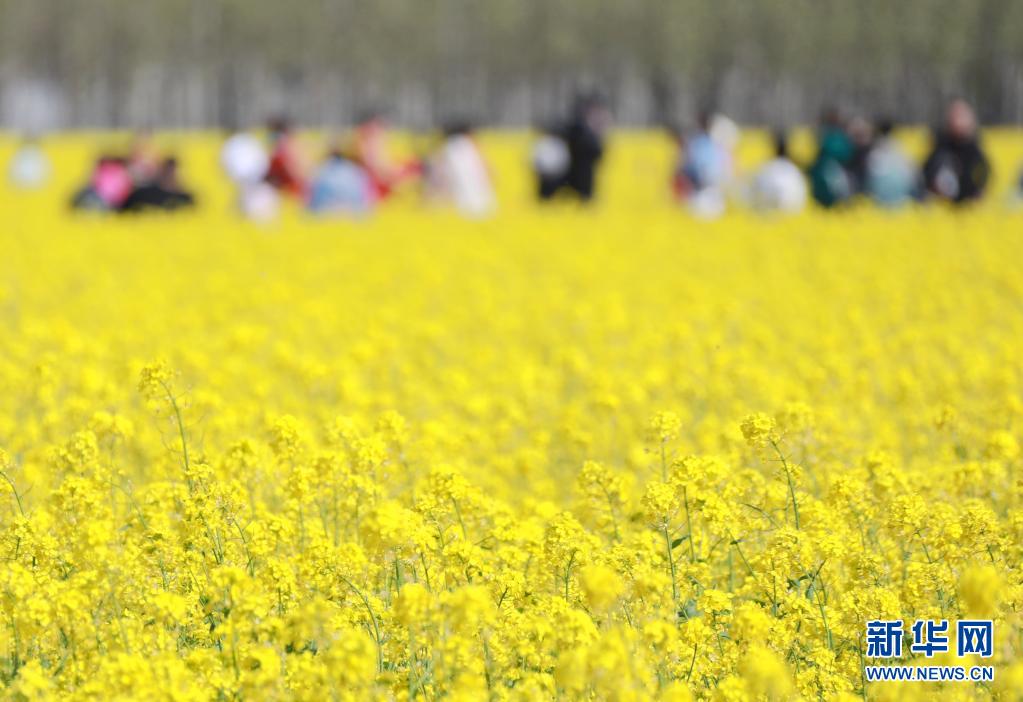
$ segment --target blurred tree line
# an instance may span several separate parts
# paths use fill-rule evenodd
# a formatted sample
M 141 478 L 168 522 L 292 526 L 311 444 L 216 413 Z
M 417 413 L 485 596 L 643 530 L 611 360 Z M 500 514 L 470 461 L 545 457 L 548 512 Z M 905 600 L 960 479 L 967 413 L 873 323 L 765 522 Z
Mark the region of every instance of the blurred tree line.
M 369 107 L 385 107 L 397 122 L 423 126 L 457 115 L 497 124 L 528 124 L 547 120 L 562 112 L 580 87 L 598 87 L 608 96 L 621 123 L 642 124 L 689 120 L 700 106 L 714 106 L 747 123 L 788 124 L 813 120 L 822 104 L 835 104 L 910 121 L 933 121 L 946 97 L 957 93 L 975 101 L 985 122 L 1020 122 L 1023 116 L 1023 2 L 1003 0 L 292 0 L 0 0 L 0 119 L 7 127 L 114 126 L 205 126 L 255 122 L 271 112 L 286 111 L 304 124 L 344 124 Z

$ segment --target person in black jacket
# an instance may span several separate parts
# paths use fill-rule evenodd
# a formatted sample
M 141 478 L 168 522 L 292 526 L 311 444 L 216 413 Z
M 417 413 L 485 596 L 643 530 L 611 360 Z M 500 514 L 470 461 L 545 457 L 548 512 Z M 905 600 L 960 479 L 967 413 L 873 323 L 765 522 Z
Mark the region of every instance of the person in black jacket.
M 604 151 L 604 137 L 610 121 L 610 114 L 603 100 L 596 95 L 585 95 L 577 99 L 571 118 L 561 129 L 550 130 L 543 138 L 534 152 L 534 164 L 539 180 L 539 195 L 541 200 L 547 200 L 566 192 L 584 202 L 590 202 L 595 195 L 596 183 L 596 171 Z M 560 141 L 568 162 L 558 165 L 553 161 L 561 161 L 564 157 L 555 158 L 557 149 L 552 148 L 555 141 Z M 552 161 L 551 166 L 546 165 L 546 161 Z
M 121 212 L 140 212 L 150 210 L 159 210 L 168 211 L 194 207 L 195 201 L 194 196 L 181 187 L 177 174 L 177 161 L 173 156 L 164 159 L 159 166 L 154 178 L 150 182 L 137 186 L 130 194 L 121 206 Z
M 989 162 L 980 145 L 976 118 L 972 107 L 963 99 L 956 99 L 948 105 L 944 127 L 935 133 L 933 148 L 923 167 L 923 180 L 929 193 L 950 202 L 961 204 L 976 200 L 982 196 L 990 175 Z
M 587 96 L 580 99 L 576 106 L 574 118 L 568 127 L 565 136 L 570 158 L 566 181 L 567 187 L 578 195 L 579 199 L 586 202 L 594 198 L 596 169 L 603 155 L 604 149 L 604 137 L 610 118 L 606 105 L 598 96 Z

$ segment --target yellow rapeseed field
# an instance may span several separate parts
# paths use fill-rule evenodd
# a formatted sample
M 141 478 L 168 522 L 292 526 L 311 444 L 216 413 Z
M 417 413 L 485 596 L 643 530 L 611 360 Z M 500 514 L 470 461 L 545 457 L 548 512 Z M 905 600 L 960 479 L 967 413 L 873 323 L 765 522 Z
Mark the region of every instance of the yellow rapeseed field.
M 484 223 L 417 207 L 412 196 L 365 222 L 311 221 L 295 211 L 264 228 L 234 219 L 211 137 L 169 136 L 205 206 L 193 214 L 140 218 L 70 217 L 61 206 L 103 136 L 74 134 L 49 141 L 59 179 L 46 192 L 22 196 L 0 188 L 0 555 L 0 688 L 9 700 L 505 700 L 1020 699 L 1023 694 L 1023 475 L 1023 216 L 1001 201 L 1023 150 L 1023 138 L 1007 133 L 990 137 L 1000 188 L 984 206 L 960 213 L 937 207 L 889 213 L 866 209 L 763 220 L 742 211 L 701 223 L 666 203 L 667 141 L 654 135 L 622 135 L 611 143 L 604 201 L 591 211 L 529 207 L 523 136 L 489 136 L 485 141 L 498 173 L 503 209 Z M 994 683 L 864 683 L 864 622 L 877 619 L 994 619 Z M 956 664 L 954 653 L 907 657 L 904 664 Z M 750 165 L 766 152 L 766 140 L 754 134 L 742 153 Z

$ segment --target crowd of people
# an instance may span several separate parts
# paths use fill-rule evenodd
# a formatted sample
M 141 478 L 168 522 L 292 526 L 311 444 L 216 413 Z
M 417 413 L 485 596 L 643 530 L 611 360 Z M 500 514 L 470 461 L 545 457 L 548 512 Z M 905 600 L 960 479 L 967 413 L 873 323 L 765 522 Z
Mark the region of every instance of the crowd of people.
M 424 157 L 404 160 L 393 158 L 387 121 L 381 113 L 371 113 L 361 119 L 346 143 L 331 143 L 322 162 L 312 168 L 306 164 L 287 119 L 275 119 L 268 125 L 269 149 L 250 131 L 236 131 L 227 139 L 221 152 L 221 165 L 235 187 L 238 207 L 247 217 L 263 220 L 274 216 L 283 198 L 293 198 L 313 214 L 365 215 L 389 199 L 406 182 L 419 181 L 426 197 L 434 201 L 450 203 L 467 216 L 482 217 L 490 213 L 497 203 L 489 170 L 468 123 L 454 122 L 445 127 L 439 145 Z
M 977 121 L 972 106 L 959 98 L 949 103 L 942 125 L 934 131 L 931 151 L 921 165 L 914 163 L 895 138 L 892 120 L 847 116 L 835 109 L 824 110 L 817 130 L 815 153 L 811 161 L 799 165 L 790 153 L 788 136 L 781 130 L 773 134 L 773 156 L 744 178 L 737 172 L 735 154 L 740 132 L 733 120 L 712 111 L 700 112 L 693 129 L 670 129 L 676 153 L 670 185 L 674 199 L 702 218 L 718 217 L 737 201 L 758 211 L 799 212 L 812 199 L 823 208 L 838 208 L 864 198 L 886 208 L 934 198 L 961 205 L 982 197 L 992 169 L 980 143 Z M 485 217 L 497 208 L 493 177 L 469 122 L 450 122 L 422 156 L 400 160 L 392 155 L 388 121 L 380 111 L 364 114 L 346 139 L 329 142 L 320 163 L 308 164 L 287 118 L 269 120 L 264 138 L 249 130 L 233 130 L 221 147 L 220 164 L 234 188 L 238 210 L 255 221 L 275 218 L 283 201 L 291 199 L 314 215 L 362 216 L 374 211 L 408 183 L 415 183 L 428 201 L 450 204 L 469 217 Z M 579 96 L 566 120 L 540 128 L 531 151 L 538 202 L 574 199 L 585 204 L 594 199 L 612 113 L 598 95 Z M 74 209 L 113 212 L 166 211 L 193 207 L 197 199 L 179 180 L 177 159 L 156 149 L 148 133 L 136 136 L 125 154 L 103 153 L 70 203 Z M 11 182 L 22 188 L 40 187 L 47 179 L 51 168 L 37 140 L 25 140 L 8 167 Z
M 127 154 L 103 153 L 95 162 L 86 183 L 73 195 L 71 205 L 74 209 L 107 212 L 140 212 L 148 210 L 175 210 L 195 206 L 195 196 L 181 185 L 178 173 L 178 162 L 175 156 L 161 154 L 155 147 L 149 133 L 140 133 L 133 141 Z
M 942 126 L 934 132 L 931 150 L 921 166 L 914 163 L 893 136 L 895 125 L 890 119 L 869 120 L 859 115 L 848 118 L 836 109 L 824 110 L 817 133 L 816 153 L 811 162 L 801 168 L 790 155 L 787 136 L 781 131 L 774 134 L 774 156 L 743 183 L 736 179 L 733 154 L 737 133 L 735 125 L 722 115 L 701 114 L 697 128 L 690 134 L 674 132 L 679 149 L 673 187 L 677 198 L 698 215 L 708 217 L 720 215 L 730 198 L 744 200 L 757 210 L 794 212 L 803 209 L 810 197 L 823 208 L 837 208 L 864 197 L 882 207 L 897 207 L 909 202 L 937 199 L 961 205 L 981 198 L 990 177 L 990 165 L 980 143 L 976 117 L 971 106 L 961 99 L 950 102 Z

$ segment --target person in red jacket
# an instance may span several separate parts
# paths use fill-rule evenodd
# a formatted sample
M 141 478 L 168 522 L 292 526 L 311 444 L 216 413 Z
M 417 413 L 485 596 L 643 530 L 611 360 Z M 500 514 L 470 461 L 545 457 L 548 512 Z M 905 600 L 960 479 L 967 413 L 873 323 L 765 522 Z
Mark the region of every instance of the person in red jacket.
M 268 184 L 285 194 L 291 195 L 301 199 L 305 197 L 307 182 L 291 129 L 291 124 L 286 118 L 280 117 L 269 121 L 268 128 L 271 145 L 271 152 L 267 172 L 264 179 Z
M 402 162 L 395 161 L 389 152 L 389 129 L 385 117 L 380 112 L 369 112 L 359 120 L 355 130 L 352 150 L 355 162 L 364 169 L 369 177 L 374 201 L 386 200 L 401 183 L 422 174 L 422 164 L 417 160 Z

